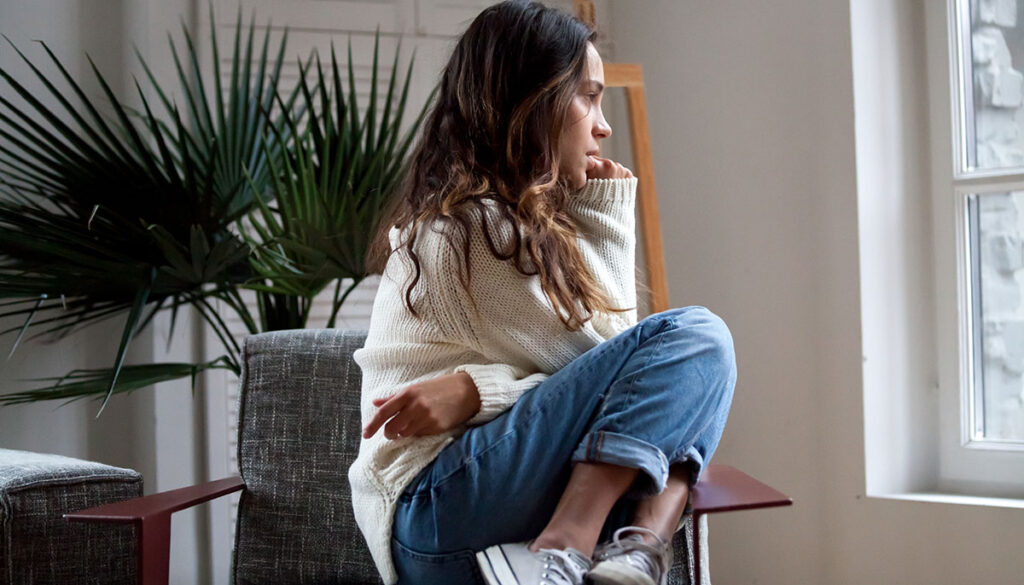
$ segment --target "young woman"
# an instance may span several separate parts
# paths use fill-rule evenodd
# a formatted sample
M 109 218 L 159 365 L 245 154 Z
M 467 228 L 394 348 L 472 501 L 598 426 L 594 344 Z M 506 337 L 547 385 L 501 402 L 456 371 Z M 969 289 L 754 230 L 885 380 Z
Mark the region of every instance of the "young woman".
M 382 275 L 365 347 L 354 355 L 363 372 L 362 413 L 365 426 L 360 454 L 349 473 L 355 514 L 384 582 L 414 585 L 477 583 L 501 584 L 664 583 L 671 560 L 670 540 L 683 514 L 689 491 L 719 443 L 733 394 L 735 367 L 731 336 L 722 321 L 701 306 L 671 310 L 636 321 L 634 207 L 636 180 L 628 169 L 599 155 L 600 141 L 612 134 L 600 107 L 605 78 L 591 28 L 568 15 L 528 1 L 511 1 L 486 8 L 461 37 L 442 76 L 439 97 L 427 121 L 405 183 L 383 225 L 377 247 Z

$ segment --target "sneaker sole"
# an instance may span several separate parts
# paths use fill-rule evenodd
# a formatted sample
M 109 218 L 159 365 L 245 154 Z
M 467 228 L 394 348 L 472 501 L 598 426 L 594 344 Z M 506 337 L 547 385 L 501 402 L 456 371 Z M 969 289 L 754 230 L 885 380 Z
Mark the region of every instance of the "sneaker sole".
M 477 561 L 487 585 L 519 585 L 519 581 L 516 577 L 508 560 L 500 546 L 492 546 L 483 551 L 476 553 Z
M 617 563 L 606 562 L 597 565 L 587 575 L 588 581 L 594 585 L 658 585 L 646 574 L 632 567 Z

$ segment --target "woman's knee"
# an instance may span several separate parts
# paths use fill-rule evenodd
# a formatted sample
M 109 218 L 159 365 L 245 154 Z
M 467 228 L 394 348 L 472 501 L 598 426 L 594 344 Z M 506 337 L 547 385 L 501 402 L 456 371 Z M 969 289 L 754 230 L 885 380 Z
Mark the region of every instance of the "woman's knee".
M 694 349 L 702 362 L 702 370 L 712 372 L 721 377 L 734 379 L 736 370 L 735 353 L 731 332 L 723 319 L 703 306 L 691 306 L 682 308 L 673 309 L 657 314 L 667 321 L 666 325 L 675 333 L 680 341 Z

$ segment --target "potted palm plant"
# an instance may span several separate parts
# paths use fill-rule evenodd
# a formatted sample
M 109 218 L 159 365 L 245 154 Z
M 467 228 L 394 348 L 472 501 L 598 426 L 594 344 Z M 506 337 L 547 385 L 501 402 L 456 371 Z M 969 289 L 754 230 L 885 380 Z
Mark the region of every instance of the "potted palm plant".
M 240 348 L 216 307 L 235 313 L 250 333 L 305 326 L 313 297 L 333 285 L 331 327 L 340 306 L 366 274 L 363 259 L 368 240 L 405 164 L 407 152 L 425 113 L 425 103 L 411 124 L 403 123 L 414 59 L 400 78 L 397 51 L 386 93 L 377 92 L 379 43 L 375 43 L 370 98 L 364 109 L 358 107 L 350 46 L 346 76 L 332 48 L 329 65 L 314 54 L 299 62 L 300 78 L 296 87 L 283 89 L 280 76 L 288 34 L 270 51 L 269 26 L 258 48 L 254 21 L 245 28 L 238 13 L 229 77 L 222 76 L 216 33 L 211 26 L 213 84 L 204 83 L 194 42 L 183 26 L 184 45 L 172 45 L 182 103 L 172 100 L 139 54 L 153 101 L 137 81 L 141 108 L 133 109 L 119 101 L 94 65 L 93 70 L 105 99 L 91 100 L 44 43 L 43 47 L 56 74 L 54 81 L 12 44 L 46 90 L 48 101 L 41 100 L 10 74 L 0 69 L 0 81 L 28 105 L 18 108 L 0 92 L 0 318 L 17 316 L 19 325 L 0 332 L 12 336 L 11 354 L 26 336 L 62 337 L 100 320 L 127 315 L 112 365 L 43 379 L 37 388 L 0 395 L 0 406 L 44 400 L 102 397 L 100 412 L 112 395 L 179 378 L 192 377 L 206 369 L 224 368 L 240 374 Z M 161 311 L 171 311 L 171 329 L 180 308 L 192 306 L 222 342 L 224 354 L 206 363 L 124 364 L 132 339 Z M 254 313 L 242 297 L 247 288 L 256 295 L 258 308 Z

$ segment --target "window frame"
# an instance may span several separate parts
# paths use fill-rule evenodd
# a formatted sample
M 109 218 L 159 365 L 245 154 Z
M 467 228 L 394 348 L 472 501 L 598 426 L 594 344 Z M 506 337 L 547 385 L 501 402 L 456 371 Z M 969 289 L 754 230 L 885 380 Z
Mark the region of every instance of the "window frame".
M 967 79 L 965 43 L 970 41 L 970 0 L 947 0 L 944 6 L 939 3 L 924 3 L 929 27 L 939 22 L 944 29 L 944 47 L 926 43 L 932 123 L 932 187 L 935 269 L 937 356 L 939 403 L 939 460 L 938 487 L 941 491 L 986 496 L 1020 496 L 1024 480 L 1024 443 L 975 439 L 973 431 L 975 424 L 973 396 L 982 365 L 975 363 L 976 338 L 974 325 L 978 317 L 973 301 L 972 247 L 969 220 L 969 202 L 973 195 L 1024 190 L 1024 168 L 1008 168 L 973 170 L 967 167 L 974 130 L 967 125 L 968 112 L 973 112 L 973 80 Z M 929 31 L 929 39 L 940 38 L 934 31 Z M 942 119 L 949 125 L 944 128 L 937 127 Z

